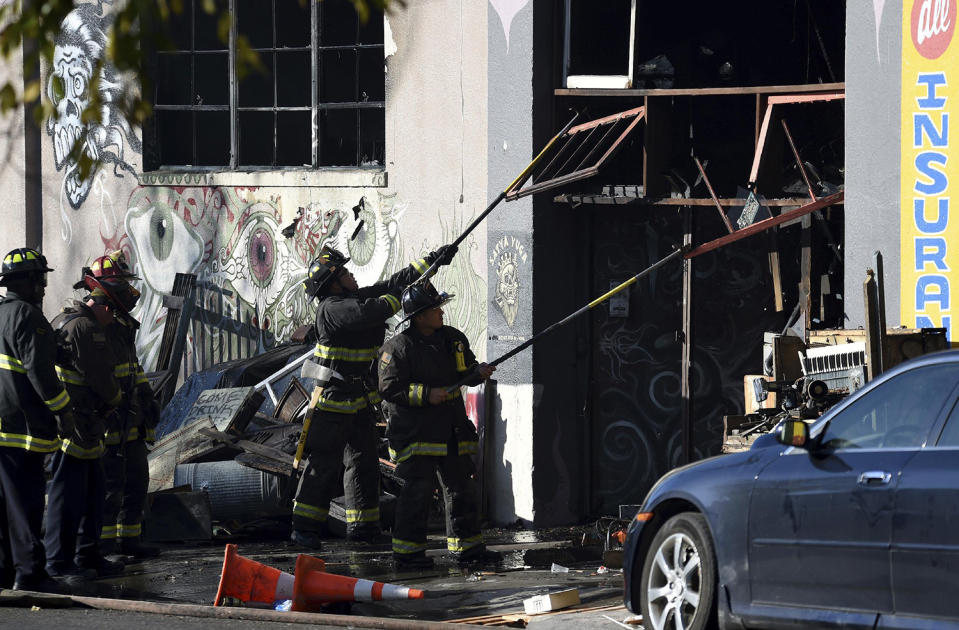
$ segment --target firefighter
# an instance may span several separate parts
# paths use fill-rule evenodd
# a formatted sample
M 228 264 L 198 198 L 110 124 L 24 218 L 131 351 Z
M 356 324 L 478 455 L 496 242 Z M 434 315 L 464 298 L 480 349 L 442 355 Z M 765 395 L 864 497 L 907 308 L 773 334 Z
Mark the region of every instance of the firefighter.
M 55 373 L 56 343 L 55 334 L 41 309 L 46 283 L 46 274 L 51 271 L 44 256 L 31 248 L 20 248 L 7 253 L 0 269 L 0 285 L 6 287 L 6 295 L 0 303 L 0 568 L 7 581 L 12 576 L 14 589 L 60 592 L 64 590 L 45 572 L 45 553 L 41 536 L 45 490 L 44 456 L 58 450 L 61 437 L 73 436 L 73 419 L 69 395 Z
M 51 575 L 77 579 L 120 574 L 124 567 L 123 563 L 106 559 L 99 548 L 104 505 L 105 482 L 102 458 L 107 417 L 122 404 L 123 393 L 115 376 L 116 359 L 108 330 L 114 318 L 111 310 L 88 297 L 83 301 L 75 301 L 64 309 L 51 323 L 58 336 L 57 374 L 72 398 L 75 420 L 74 436 L 62 440 L 61 448 L 52 458 L 53 478 L 49 488 L 45 532 L 47 570 Z M 74 288 L 83 288 L 88 285 L 83 278 Z
M 115 359 L 114 374 L 122 392 L 122 401 L 108 419 L 103 461 L 106 480 L 105 504 L 99 543 L 104 555 L 119 554 L 138 558 L 153 557 L 159 553 L 158 548 L 141 544 L 142 522 L 149 482 L 148 445 L 155 441 L 154 429 L 160 413 L 152 389 L 137 358 L 135 340 L 139 323 L 131 314 L 141 294 L 129 281 L 138 279 L 130 270 L 122 251 L 116 251 L 95 260 L 84 274 L 84 284 L 89 291 L 86 303 L 109 313 L 113 316 L 106 327 Z
M 496 371 L 494 366 L 477 362 L 465 335 L 456 328 L 444 325 L 442 305 L 452 299 L 452 295 L 438 292 L 429 282 L 414 284 L 402 293 L 403 311 L 411 325 L 384 345 L 379 356 L 379 390 L 388 408 L 389 422 L 387 432 L 391 457 L 396 463 L 396 474 L 404 483 L 397 501 L 392 543 L 394 564 L 399 569 L 432 567 L 434 561 L 425 555 L 428 518 L 437 472 L 441 481 L 446 507 L 447 548 L 460 563 L 497 562 L 501 555 L 486 548 L 480 528 L 472 455 L 479 449 L 477 432 L 467 416 L 459 388 L 447 395 L 446 389 L 462 381 L 476 386 Z
M 372 406 L 379 403 L 373 366 L 377 352 L 385 337 L 385 321 L 400 310 L 400 292 L 434 263 L 448 265 L 456 251 L 452 246 L 444 246 L 394 274 L 388 280 L 360 289 L 354 277 L 345 266 L 349 259 L 334 249 L 325 246 L 310 266 L 304 285 L 307 296 L 319 300 L 316 316 L 317 343 L 314 358 L 320 366 L 321 375 L 314 390 L 312 416 L 305 440 L 308 457 L 294 498 L 291 540 L 294 544 L 319 549 L 326 534 L 329 505 L 339 484 L 341 465 L 345 466 L 344 484 L 348 538 L 355 541 L 379 542 L 382 537 L 379 522 L 379 472 L 376 423 Z

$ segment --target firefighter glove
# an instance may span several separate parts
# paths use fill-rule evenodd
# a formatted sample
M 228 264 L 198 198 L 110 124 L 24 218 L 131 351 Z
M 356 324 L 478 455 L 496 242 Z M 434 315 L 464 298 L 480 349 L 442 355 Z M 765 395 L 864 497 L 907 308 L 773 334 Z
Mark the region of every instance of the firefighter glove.
M 428 263 L 431 265 L 435 263 L 441 266 L 449 265 L 459 249 L 453 245 L 444 245 L 431 252 L 426 258 Z
M 74 439 L 76 424 L 74 413 L 70 410 L 65 410 L 56 416 L 57 430 L 58 436 L 62 439 Z

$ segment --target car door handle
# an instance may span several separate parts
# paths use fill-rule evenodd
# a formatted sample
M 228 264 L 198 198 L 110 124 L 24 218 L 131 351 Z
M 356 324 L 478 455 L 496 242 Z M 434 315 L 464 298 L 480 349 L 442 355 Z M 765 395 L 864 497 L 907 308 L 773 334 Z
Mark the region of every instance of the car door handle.
M 882 485 L 890 483 L 892 477 L 891 473 L 883 471 L 869 471 L 861 473 L 857 482 L 861 485 Z

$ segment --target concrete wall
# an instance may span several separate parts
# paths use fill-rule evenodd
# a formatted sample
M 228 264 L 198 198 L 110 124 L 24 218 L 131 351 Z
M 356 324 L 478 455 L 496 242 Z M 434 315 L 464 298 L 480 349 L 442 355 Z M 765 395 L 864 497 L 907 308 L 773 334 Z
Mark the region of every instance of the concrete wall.
M 879 249 L 883 253 L 887 326 L 898 326 L 900 322 L 899 270 L 900 266 L 900 102 L 902 19 L 903 2 L 847 2 L 846 56 L 845 203 L 845 308 L 848 319 L 846 327 L 853 328 L 864 324 L 862 283 L 867 269 L 873 267 L 873 252 Z
M 312 322 L 312 310 L 299 285 L 314 254 L 326 241 L 352 254 L 354 271 L 360 283 L 371 283 L 392 273 L 420 254 L 454 238 L 486 205 L 486 7 L 476 3 L 409 1 L 386 19 L 386 164 L 383 172 L 349 170 L 197 173 L 183 172 L 143 173 L 141 135 L 114 111 L 108 111 L 105 125 L 87 129 L 94 149 L 109 161 L 81 183 L 74 162 L 64 155 L 81 124 L 62 107 L 60 119 L 45 126 L 43 137 L 43 249 L 57 271 L 51 275 L 45 309 L 49 317 L 71 296 L 82 266 L 106 252 L 122 247 L 131 257 L 140 276 L 143 296 L 135 314 L 143 325 L 138 341 L 145 367 L 152 369 L 166 314 L 162 304 L 177 272 L 195 272 L 200 283 L 223 295 L 227 314 L 259 330 L 256 345 L 261 349 L 286 339 L 298 324 Z M 459 296 L 447 309 L 447 321 L 467 332 L 480 358 L 486 355 L 486 229 L 481 225 L 463 244 L 454 264 L 437 274 L 436 285 Z M 9 202 L 0 212 L 9 229 L 0 236 L 0 251 L 22 245 L 23 185 L 23 155 L 13 153 L 0 174 Z M 223 343 L 216 321 L 198 328 L 186 351 L 197 362 L 196 347 Z M 100 15 L 94 3 L 82 5 L 73 16 L 95 35 L 105 29 L 108 16 Z M 304 217 L 291 240 L 279 234 L 303 209 Z M 366 226 L 356 241 L 349 240 L 360 218 Z M 106 76 L 121 89 L 132 79 L 111 75 Z M 87 62 L 95 52 L 84 46 L 78 52 Z M 43 70 L 44 87 L 58 65 Z M 364 199 L 359 218 L 351 209 Z M 2 122 L 17 128 L 16 115 Z M 4 148 L 20 146 L 3 139 Z
M 488 158 L 489 180 L 488 199 L 492 199 L 520 174 L 533 157 L 533 3 L 529 0 L 490 0 L 488 16 Z M 491 430 L 493 437 L 493 460 L 490 475 L 496 491 L 490 494 L 490 518 L 500 524 L 519 520 L 530 524 L 534 520 L 533 483 L 533 413 L 537 392 L 532 373 L 533 352 L 526 351 L 501 364 L 496 374 L 498 398 L 494 403 L 496 421 Z M 489 318 L 488 354 L 492 358 L 500 356 L 533 335 L 533 237 L 532 200 L 527 197 L 513 202 L 503 202 L 487 219 L 489 250 L 487 259 Z

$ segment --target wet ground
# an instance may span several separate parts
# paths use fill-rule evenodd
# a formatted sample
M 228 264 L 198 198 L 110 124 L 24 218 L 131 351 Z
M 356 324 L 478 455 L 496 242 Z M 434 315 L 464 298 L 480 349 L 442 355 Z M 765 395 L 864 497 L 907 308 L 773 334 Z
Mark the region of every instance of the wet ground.
M 614 628 L 631 614 L 622 607 L 622 569 L 604 567 L 603 553 L 607 543 L 588 528 L 562 528 L 547 530 L 487 530 L 487 545 L 503 553 L 503 562 L 499 566 L 463 568 L 445 554 L 445 536 L 431 535 L 428 554 L 437 562 L 433 570 L 395 572 L 392 566 L 389 546 L 360 546 L 336 538 L 325 542 L 322 552 L 315 553 L 286 544 L 282 531 L 261 531 L 249 535 L 224 537 L 208 544 L 164 545 L 161 557 L 130 564 L 122 576 L 93 581 L 75 589 L 77 595 L 169 603 L 209 605 L 213 602 L 220 577 L 225 543 L 237 543 L 239 555 L 293 574 L 298 553 L 309 553 L 325 560 L 327 572 L 425 589 L 428 595 L 421 600 L 352 603 L 347 614 L 399 619 L 447 621 L 498 615 L 523 615 L 523 599 L 576 587 L 580 593 L 580 611 L 529 618 L 530 626 L 544 630 L 552 628 Z

